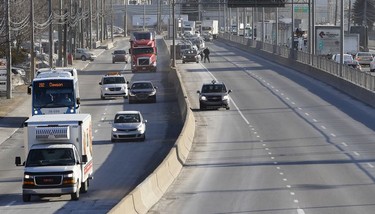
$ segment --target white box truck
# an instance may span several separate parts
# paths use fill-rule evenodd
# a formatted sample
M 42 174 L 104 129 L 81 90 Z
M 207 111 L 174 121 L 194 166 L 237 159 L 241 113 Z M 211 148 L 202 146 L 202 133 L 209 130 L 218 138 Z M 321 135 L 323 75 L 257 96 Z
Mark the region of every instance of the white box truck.
M 87 192 L 89 185 L 89 179 L 93 179 L 93 159 L 92 136 L 92 122 L 90 114 L 52 114 L 50 115 L 36 115 L 31 117 L 24 123 L 25 143 L 25 162 L 21 163 L 21 157 L 16 157 L 15 162 L 17 166 L 25 166 L 24 171 L 22 190 L 23 201 L 28 203 L 33 195 L 44 196 L 59 196 L 69 194 L 73 200 L 78 200 L 80 196 L 80 192 L 83 193 Z
M 201 31 L 202 35 L 213 35 L 211 36 L 215 39 L 217 38 L 219 33 L 219 29 L 218 20 L 203 20 L 202 23 L 201 27 Z

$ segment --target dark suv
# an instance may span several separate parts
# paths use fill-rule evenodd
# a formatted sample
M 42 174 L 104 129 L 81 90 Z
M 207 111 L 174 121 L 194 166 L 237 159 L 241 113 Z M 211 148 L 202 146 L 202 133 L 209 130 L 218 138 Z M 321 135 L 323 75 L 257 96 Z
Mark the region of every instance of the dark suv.
M 112 63 L 121 62 L 129 63 L 128 62 L 128 56 L 125 50 L 115 50 L 112 54 Z
M 224 108 L 228 110 L 230 109 L 230 104 L 229 106 L 230 100 L 229 93 L 233 92 L 232 91 L 227 89 L 224 83 L 218 83 L 214 80 L 210 83 L 203 84 L 201 91 L 198 90 L 197 92 L 199 95 L 199 100 L 200 110 L 204 110 L 210 108 L 215 109 Z

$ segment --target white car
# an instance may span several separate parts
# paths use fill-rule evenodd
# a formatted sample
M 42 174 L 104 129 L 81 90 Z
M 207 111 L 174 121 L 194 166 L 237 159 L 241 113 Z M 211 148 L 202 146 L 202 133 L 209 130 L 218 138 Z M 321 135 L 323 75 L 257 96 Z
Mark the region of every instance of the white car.
M 128 85 L 129 83 L 124 76 L 117 72 L 113 72 L 115 73 L 109 73 L 103 76 L 100 82 L 99 82 L 101 93 L 100 91 L 100 95 L 101 99 L 105 99 L 108 97 L 122 97 L 126 99 L 128 98 Z
M 375 72 L 375 56 L 370 63 L 370 72 Z
M 120 111 L 116 113 L 113 123 L 112 122 L 111 142 L 114 142 L 124 140 L 130 140 L 134 139 L 144 141 L 146 137 L 146 126 L 147 120 L 144 120 L 142 114 L 138 111 Z
M 91 60 L 89 61 L 94 61 L 94 60 L 97 56 L 89 50 L 87 49 L 81 48 L 77 48 L 74 54 L 74 58 L 77 59 L 81 59 L 82 61 Z

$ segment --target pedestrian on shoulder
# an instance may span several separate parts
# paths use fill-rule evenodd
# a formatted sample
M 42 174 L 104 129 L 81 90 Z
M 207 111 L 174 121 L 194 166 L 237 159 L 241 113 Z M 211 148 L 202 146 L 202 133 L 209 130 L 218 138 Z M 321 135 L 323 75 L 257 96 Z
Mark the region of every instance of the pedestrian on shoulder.
M 209 63 L 210 63 L 210 61 L 209 56 L 210 52 L 207 46 L 203 51 L 204 57 L 204 62 L 206 62 L 206 58 Z

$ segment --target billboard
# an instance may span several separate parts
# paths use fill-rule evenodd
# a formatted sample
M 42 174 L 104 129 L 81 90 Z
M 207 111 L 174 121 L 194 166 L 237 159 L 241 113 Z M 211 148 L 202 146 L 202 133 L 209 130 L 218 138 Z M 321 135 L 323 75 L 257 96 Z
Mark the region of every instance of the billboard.
M 316 37 L 315 46 L 316 54 L 319 55 L 324 55 L 340 53 L 340 34 L 341 36 L 340 26 L 315 26 L 315 39 Z

